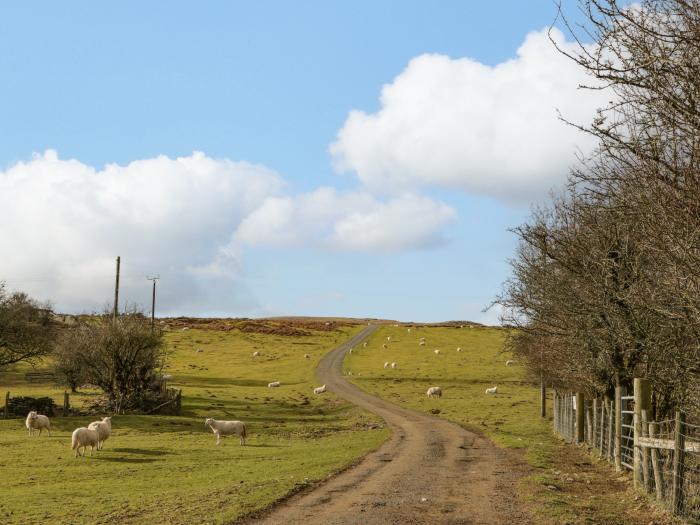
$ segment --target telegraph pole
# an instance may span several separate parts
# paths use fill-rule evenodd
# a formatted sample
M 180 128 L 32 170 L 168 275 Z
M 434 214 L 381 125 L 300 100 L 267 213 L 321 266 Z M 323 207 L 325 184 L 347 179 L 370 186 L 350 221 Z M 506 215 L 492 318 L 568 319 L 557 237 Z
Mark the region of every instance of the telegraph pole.
M 154 328 L 155 314 L 156 287 L 156 281 L 160 279 L 159 275 L 148 277 L 147 276 L 147 280 L 151 280 L 153 282 L 152 293 L 152 312 L 151 319 L 152 329 Z
M 116 259 L 116 274 L 115 287 L 114 304 L 113 317 L 115 323 L 118 316 L 118 305 L 119 291 L 120 269 L 120 258 L 119 255 Z

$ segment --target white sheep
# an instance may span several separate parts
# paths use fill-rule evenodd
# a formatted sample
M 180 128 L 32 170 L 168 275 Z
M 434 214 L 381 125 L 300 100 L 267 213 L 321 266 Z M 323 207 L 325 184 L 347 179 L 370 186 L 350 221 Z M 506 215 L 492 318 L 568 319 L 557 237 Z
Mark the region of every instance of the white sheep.
M 418 340 L 423 341 L 425 341 L 426 338 L 423 336 Z
M 326 386 L 325 384 L 320 387 L 317 387 L 313 389 L 314 394 L 321 394 L 325 392 L 326 390 Z
M 419 344 L 419 346 L 425 346 L 426 342 L 425 344 L 425 341 L 420 341 Z
M 103 449 L 104 442 L 110 437 L 112 428 L 111 417 L 107 416 L 109 417 L 104 417 L 101 421 L 97 421 L 93 422 L 88 425 L 88 429 L 97 431 L 99 439 L 97 446 L 98 451 Z
M 98 445 L 100 438 L 97 430 L 92 430 L 86 427 L 81 427 L 73 431 L 72 435 L 71 446 L 75 453 L 74 457 L 81 455 L 85 457 L 86 449 L 89 445 L 91 451 L 90 455 L 93 456 L 93 451 Z M 80 449 L 82 449 L 82 454 L 80 453 Z
M 310 354 L 305 354 L 304 357 L 305 359 L 309 359 L 311 358 Z
M 253 357 L 256 357 L 260 356 L 260 352 L 258 351 L 254 351 L 252 354 Z
M 434 352 L 435 355 L 439 355 L 440 354 L 440 350 L 439 349 L 435 349 Z
M 391 364 L 391 368 L 393 369 L 397 369 L 397 365 L 398 366 L 396 362 L 392 362 Z
M 409 328 L 411 327 L 407 328 L 407 333 L 411 333 L 411 328 Z
M 505 364 L 507 365 L 505 366 L 510 366 L 514 364 L 516 362 L 512 360 L 507 360 Z
M 368 343 L 366 342 L 364 342 L 363 345 L 363 347 L 367 347 Z
M 25 423 L 31 437 L 35 430 L 39 429 L 39 437 L 43 429 L 47 429 L 49 437 L 51 436 L 50 431 L 50 422 L 47 416 L 38 414 L 36 411 L 30 411 L 27 416 Z
M 442 396 L 442 391 L 440 387 L 435 386 L 429 388 L 426 393 L 429 398 L 440 397 Z
M 487 388 L 485 391 L 486 394 L 490 394 L 493 395 L 497 394 L 497 386 L 493 386 L 495 387 Z
M 387 341 L 390 342 L 391 340 L 391 336 L 387 336 Z
M 350 348 L 349 350 L 349 354 L 352 354 L 353 350 L 353 348 Z
M 462 352 L 462 348 L 461 347 L 457 347 L 457 351 L 456 349 L 457 352 Z
M 273 381 L 268 384 L 268 388 L 273 388 L 280 387 L 281 383 L 278 381 Z
M 384 365 L 384 369 L 387 369 L 389 366 L 390 365 L 389 362 L 385 362 Z
M 241 421 L 218 421 L 212 418 L 207 418 L 204 425 L 209 427 L 217 437 L 216 444 L 219 445 L 222 436 L 235 435 L 239 436 L 240 445 L 245 445 L 246 437 L 247 436 L 246 425 Z
M 385 350 L 386 349 L 388 348 L 388 345 L 385 343 L 383 343 L 382 346 Z

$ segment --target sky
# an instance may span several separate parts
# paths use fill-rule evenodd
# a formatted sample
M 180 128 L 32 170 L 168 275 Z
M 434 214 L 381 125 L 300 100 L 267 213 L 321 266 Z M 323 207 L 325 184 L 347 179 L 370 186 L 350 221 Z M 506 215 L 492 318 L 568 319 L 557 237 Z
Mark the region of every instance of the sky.
M 517 239 L 507 230 L 521 223 L 550 190 L 563 184 L 577 154 L 590 152 L 595 143 L 557 117 L 587 123 L 610 95 L 577 87 L 589 81 L 577 67 L 554 49 L 547 31 L 557 14 L 552 0 L 468 1 L 260 1 L 72 3 L 70 9 L 57 2 L 4 2 L 0 10 L 0 278 L 11 290 L 22 290 L 64 312 L 93 312 L 109 306 L 113 292 L 115 257 L 122 256 L 121 309 L 130 304 L 150 309 L 150 275 L 159 275 L 156 315 L 231 316 L 315 315 L 389 318 L 405 321 L 469 320 L 496 324 L 498 311 L 483 311 L 501 289 Z M 565 49 L 574 49 L 569 36 L 555 28 L 550 35 Z M 563 3 L 572 20 L 578 19 L 574 0 Z

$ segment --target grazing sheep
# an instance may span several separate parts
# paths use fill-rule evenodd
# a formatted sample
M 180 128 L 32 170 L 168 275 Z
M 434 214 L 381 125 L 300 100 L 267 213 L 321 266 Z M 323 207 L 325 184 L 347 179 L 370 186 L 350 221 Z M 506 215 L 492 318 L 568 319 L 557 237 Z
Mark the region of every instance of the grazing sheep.
M 199 348 L 195 351 L 198 353 L 203 353 L 203 349 Z
M 364 342 L 363 345 L 363 347 L 367 347 L 368 343 L 366 342 Z
M 388 345 L 385 343 L 383 343 L 382 346 L 385 350 L 386 349 L 388 348 Z
M 47 429 L 49 437 L 51 436 L 50 431 L 50 422 L 48 417 L 44 415 L 37 414 L 37 411 L 30 411 L 27 416 L 25 423 L 31 437 L 35 430 L 39 429 L 39 437 L 43 429 Z
M 434 352 L 435 355 L 439 355 L 440 354 L 440 350 L 439 349 L 435 349 Z
M 260 352 L 258 351 L 254 351 L 252 354 L 253 357 L 256 357 L 260 356 Z
M 392 362 L 391 364 L 391 368 L 393 369 L 397 369 L 397 365 L 398 366 L 396 362 Z
M 440 397 L 442 396 L 442 391 L 440 387 L 435 386 L 429 388 L 426 393 L 429 398 Z
M 98 445 L 100 438 L 97 430 L 93 430 L 86 427 L 81 427 L 73 431 L 72 435 L 71 446 L 75 453 L 74 457 L 81 455 L 85 457 L 86 449 L 89 445 L 91 451 L 90 455 L 93 456 L 93 451 Z M 79 452 L 82 447 L 82 454 Z
M 487 388 L 485 391 L 486 394 L 490 394 L 492 395 L 497 394 L 497 386 L 493 386 L 495 387 Z
M 391 340 L 391 336 L 387 336 L 387 341 L 390 342 Z
M 426 338 L 423 336 L 418 340 L 423 341 L 425 341 Z
M 457 352 L 462 352 L 462 348 L 460 347 L 458 347 L 457 350 Z
M 352 354 L 353 350 L 353 348 L 350 348 L 349 350 L 349 354 Z
M 273 388 L 280 387 L 281 383 L 278 381 L 273 381 L 268 384 L 268 388 Z
M 308 354 L 305 354 L 304 357 L 305 359 L 309 359 L 312 357 Z
M 320 387 L 314 388 L 313 392 L 315 393 L 313 394 L 321 394 L 325 392 L 326 390 L 326 386 L 325 384 Z
M 425 346 L 426 342 L 425 344 L 425 341 L 420 341 L 419 344 L 419 346 Z
M 514 364 L 516 362 L 512 360 L 507 360 L 505 364 L 507 365 L 505 366 L 510 366 Z
M 411 332 L 411 328 L 409 328 L 411 327 L 407 328 L 407 332 L 410 333 Z
M 100 421 L 93 422 L 88 425 L 88 429 L 97 431 L 99 439 L 97 446 L 98 451 L 103 449 L 104 442 L 110 437 L 112 428 L 111 421 L 111 417 L 105 417 Z
M 235 435 L 239 435 L 240 444 L 241 446 L 245 445 L 246 437 L 247 436 L 246 425 L 241 421 L 218 421 L 212 418 L 207 418 L 204 425 L 209 427 L 217 437 L 216 444 L 219 445 L 222 436 Z
M 384 369 L 387 369 L 389 366 L 389 362 L 385 362 L 384 365 Z

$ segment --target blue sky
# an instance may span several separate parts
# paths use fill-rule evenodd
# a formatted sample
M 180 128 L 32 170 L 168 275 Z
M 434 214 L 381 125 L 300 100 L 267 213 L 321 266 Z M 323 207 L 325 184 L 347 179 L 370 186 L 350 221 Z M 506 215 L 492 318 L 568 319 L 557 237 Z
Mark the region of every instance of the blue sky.
M 526 157 L 537 145 L 563 136 L 554 123 L 531 131 L 530 105 L 554 122 L 554 107 L 591 110 L 598 101 L 582 103 L 575 87 L 580 78 L 545 49 L 543 33 L 535 36 L 520 63 L 511 65 L 528 34 L 546 29 L 556 16 L 552 0 L 486 2 L 318 1 L 71 3 L 70 9 L 56 2 L 4 3 L 0 10 L 0 184 L 3 224 L 13 224 L 10 241 L 0 246 L 0 279 L 69 311 L 90 311 L 109 302 L 110 258 L 122 254 L 127 301 L 148 304 L 147 273 L 160 273 L 161 314 L 258 316 L 283 314 L 368 316 L 425 321 L 454 319 L 493 320 L 494 314 L 481 314 L 508 274 L 507 262 L 516 241 L 506 230 L 524 220 L 532 202 L 545 197 L 548 188 L 562 182 L 575 154 L 570 140 Z M 196 150 L 215 163 L 182 172 L 196 205 L 172 190 L 172 163 L 154 161 L 141 172 L 125 174 L 130 163 L 140 160 L 190 158 Z M 133 193 L 144 206 L 162 207 L 162 217 L 151 223 L 136 206 L 122 220 L 110 203 Z M 482 113 L 477 97 L 500 91 L 506 99 L 484 100 L 485 107 L 514 109 L 492 120 L 493 109 Z M 418 105 L 441 117 L 421 131 L 423 117 L 402 118 Z M 306 221 L 303 228 L 277 224 L 280 203 L 295 210 L 286 221 Z M 321 187 L 332 188 L 337 195 L 312 214 Z M 346 237 L 376 229 L 383 234 L 360 245 Z M 520 90 L 503 87 L 533 81 L 533 95 L 518 100 Z M 103 168 L 111 163 L 123 168 L 104 184 Z M 222 190 L 223 180 L 247 188 L 241 197 L 238 189 Z M 469 153 L 476 137 L 496 137 Z M 396 86 L 383 103 L 380 97 L 384 84 Z M 240 164 L 231 172 L 218 163 L 227 159 Z M 51 231 L 34 239 L 37 229 L 48 222 Z M 353 109 L 364 112 L 355 124 L 348 116 Z M 264 188 L 249 189 L 252 180 L 265 180 Z M 217 172 L 210 178 L 201 178 L 201 170 Z M 504 138 L 503 128 L 516 130 Z M 571 81 L 564 88 L 558 76 Z

